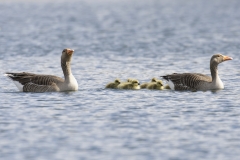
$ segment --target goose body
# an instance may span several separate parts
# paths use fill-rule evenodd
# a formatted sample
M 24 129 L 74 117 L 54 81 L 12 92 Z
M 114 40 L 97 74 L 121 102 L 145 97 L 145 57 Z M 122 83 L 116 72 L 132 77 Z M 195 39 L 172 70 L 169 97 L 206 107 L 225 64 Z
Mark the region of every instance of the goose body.
M 119 79 L 116 79 L 115 81 L 107 84 L 105 88 L 107 88 L 116 89 L 119 84 L 121 83 Z
M 64 78 L 58 77 L 53 75 L 37 74 L 25 72 L 17 73 L 10 72 L 6 72 L 5 76 L 12 80 L 19 90 L 19 91 L 28 92 L 48 92 L 69 91 L 74 91 L 78 90 L 78 84 L 74 76 L 72 75 L 70 63 L 71 63 L 72 55 L 74 51 L 70 49 L 64 49 L 62 53 L 61 60 L 61 64 L 64 75 Z
M 217 70 L 218 64 L 228 60 L 232 60 L 232 58 L 230 57 L 219 54 L 214 54 L 216 55 L 213 55 L 210 61 L 210 65 L 211 77 L 203 74 L 197 73 L 175 73 L 168 75 L 162 76 L 167 82 L 169 86 L 172 90 L 185 90 L 196 91 L 200 90 L 204 91 L 207 90 L 211 90 L 224 89 L 224 85 L 220 78 L 218 74 L 218 68 Z
M 116 87 L 119 89 L 131 89 L 135 90 L 140 89 L 140 84 L 138 80 L 132 80 L 131 82 L 127 82 L 121 83 Z

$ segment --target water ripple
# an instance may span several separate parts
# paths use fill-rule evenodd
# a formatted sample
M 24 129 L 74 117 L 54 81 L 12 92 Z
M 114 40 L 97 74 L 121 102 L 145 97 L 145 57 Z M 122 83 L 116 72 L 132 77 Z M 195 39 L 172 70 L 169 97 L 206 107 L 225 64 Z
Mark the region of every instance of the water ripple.
M 63 77 L 60 65 L 60 55 L 63 48 L 69 47 L 75 50 L 72 65 L 73 72 L 79 84 L 79 90 L 75 92 L 53 93 L 26 93 L 18 92 L 16 87 L 5 76 L 0 76 L 0 154 L 3 159 L 113 159 L 176 159 L 182 160 L 191 159 L 239 159 L 240 126 L 238 117 L 240 116 L 239 99 L 240 88 L 238 84 L 240 76 L 239 67 L 239 39 L 240 31 L 239 10 L 240 4 L 238 0 L 224 1 L 194 1 L 188 2 L 184 0 L 116 1 L 103 0 L 99 2 L 93 1 L 73 0 L 69 1 L 35 2 L 22 1 L 16 2 L 12 1 L 8 2 L 0 1 L 0 44 L 1 48 L 0 61 L 0 74 L 7 71 L 43 73 L 52 74 Z M 196 72 L 210 74 L 209 67 L 209 59 L 213 53 L 221 53 L 234 57 L 233 61 L 225 62 L 219 65 L 219 72 L 226 89 L 217 91 L 197 92 L 156 91 L 146 90 L 132 91 L 104 89 L 105 85 L 117 77 L 124 81 L 128 78 L 137 78 L 141 83 L 149 81 L 154 77 L 176 72 Z

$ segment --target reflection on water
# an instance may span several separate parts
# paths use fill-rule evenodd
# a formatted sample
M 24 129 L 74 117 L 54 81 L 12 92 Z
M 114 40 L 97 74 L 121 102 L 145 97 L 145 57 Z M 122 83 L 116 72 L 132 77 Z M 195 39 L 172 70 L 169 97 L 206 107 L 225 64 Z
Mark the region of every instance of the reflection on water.
M 7 71 L 24 71 L 44 74 L 52 74 L 63 77 L 60 65 L 60 57 L 62 49 L 67 47 L 75 50 L 73 57 L 72 70 L 79 84 L 79 90 L 75 92 L 47 93 L 21 93 L 5 76 L 0 76 L 0 155 L 4 160 L 21 159 L 157 159 L 218 159 L 236 159 L 240 158 L 239 149 L 240 126 L 239 119 L 240 114 L 239 103 L 239 45 L 239 25 L 240 6 L 239 1 L 235 0 L 228 2 L 223 0 L 207 2 L 201 1 L 187 2 L 183 0 L 159 1 L 155 0 L 145 1 L 109 1 L 101 0 L 101 2 L 90 1 L 32 2 L 12 2 L 4 3 L 0 0 L 0 44 L 1 48 L 0 61 L 0 70 L 2 74 Z M 180 72 L 198 72 L 210 75 L 209 62 L 212 55 L 219 52 L 234 58 L 234 60 L 220 64 L 218 68 L 220 76 L 225 85 L 225 90 L 198 92 L 178 92 L 169 90 L 161 91 L 141 90 L 137 91 L 104 89 L 105 85 L 117 78 L 124 81 L 128 78 L 136 78 L 142 83 L 169 73 Z

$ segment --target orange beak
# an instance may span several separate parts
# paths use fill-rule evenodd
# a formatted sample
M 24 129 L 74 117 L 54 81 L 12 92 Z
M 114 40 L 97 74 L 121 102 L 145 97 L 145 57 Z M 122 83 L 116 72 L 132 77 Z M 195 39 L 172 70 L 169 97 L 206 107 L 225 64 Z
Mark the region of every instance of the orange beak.
M 223 56 L 223 61 L 232 60 L 234 58 L 227 56 Z
M 67 49 L 67 53 L 68 55 L 72 55 L 74 51 L 75 50 L 69 49 Z

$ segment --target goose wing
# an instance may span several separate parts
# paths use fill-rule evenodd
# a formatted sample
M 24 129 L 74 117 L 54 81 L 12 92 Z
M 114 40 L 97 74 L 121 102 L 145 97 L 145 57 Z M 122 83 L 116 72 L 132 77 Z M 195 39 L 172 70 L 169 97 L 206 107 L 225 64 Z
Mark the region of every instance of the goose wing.
M 59 87 L 55 84 L 57 83 L 54 83 L 46 85 L 41 85 L 33 83 L 29 82 L 31 83 L 26 83 L 23 87 L 23 91 L 26 92 L 50 92 L 59 91 Z
M 25 72 L 19 73 L 15 73 L 7 72 L 6 75 L 8 77 L 15 82 L 19 82 L 17 83 L 15 83 L 19 89 L 20 90 L 27 92 L 40 92 L 53 91 L 57 91 L 58 89 L 58 88 L 57 84 L 60 83 L 64 82 L 64 79 L 61 78 L 56 76 L 50 75 L 44 75 L 29 73 Z
M 198 73 L 181 73 L 183 74 L 174 73 L 174 74 L 163 76 L 161 77 L 174 85 L 174 88 L 173 86 L 170 88 L 177 90 L 187 90 L 196 91 L 198 86 L 207 82 L 211 82 L 212 80 L 212 78 L 206 75 Z M 170 86 L 172 85 L 170 84 L 169 84 Z

